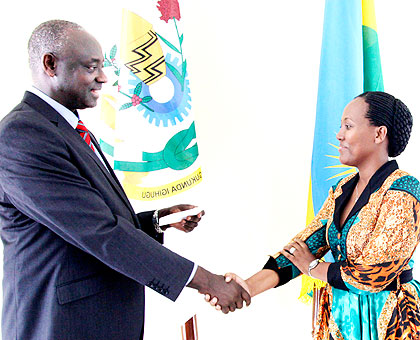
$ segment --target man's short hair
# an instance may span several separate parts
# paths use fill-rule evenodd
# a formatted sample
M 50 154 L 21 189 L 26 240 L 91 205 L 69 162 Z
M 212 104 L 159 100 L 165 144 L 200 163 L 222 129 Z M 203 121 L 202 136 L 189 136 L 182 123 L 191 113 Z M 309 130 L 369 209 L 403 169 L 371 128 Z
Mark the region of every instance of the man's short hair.
M 41 64 L 41 58 L 46 53 L 52 53 L 59 56 L 65 49 L 68 39 L 68 30 L 84 30 L 81 26 L 75 23 L 63 20 L 50 20 L 39 25 L 32 33 L 28 43 L 29 66 L 33 72 L 36 71 Z

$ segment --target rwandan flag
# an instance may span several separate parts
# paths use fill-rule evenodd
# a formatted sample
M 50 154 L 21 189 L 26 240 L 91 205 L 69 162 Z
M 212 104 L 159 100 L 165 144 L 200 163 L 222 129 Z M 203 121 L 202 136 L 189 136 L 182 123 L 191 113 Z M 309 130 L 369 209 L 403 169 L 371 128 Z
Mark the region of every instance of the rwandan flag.
M 335 136 L 339 129 L 343 111 L 346 105 L 355 97 L 365 91 L 383 91 L 383 83 L 376 23 L 374 8 L 374 0 L 325 0 L 324 23 L 319 78 L 315 128 L 311 168 L 307 214 L 307 224 L 309 224 L 320 209 L 327 196 L 330 187 L 336 183 L 339 179 L 356 171 L 351 167 L 339 163 L 338 142 Z M 306 293 L 312 291 L 313 287 L 323 286 L 322 281 L 314 280 L 304 276 L 302 286 L 301 299 L 306 300 Z M 327 261 L 333 261 L 331 256 L 326 255 Z

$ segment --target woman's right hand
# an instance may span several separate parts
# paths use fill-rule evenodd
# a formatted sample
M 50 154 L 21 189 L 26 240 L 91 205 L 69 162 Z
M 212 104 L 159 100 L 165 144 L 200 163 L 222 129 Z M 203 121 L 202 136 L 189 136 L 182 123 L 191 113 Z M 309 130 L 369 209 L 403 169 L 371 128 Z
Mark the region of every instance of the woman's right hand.
M 229 272 L 224 275 L 225 276 L 225 280 L 226 282 L 230 282 L 232 279 L 237 283 L 240 285 L 251 295 L 251 291 L 249 286 L 246 281 L 236 274 L 234 273 Z
M 226 282 L 230 282 L 232 279 L 240 285 L 250 294 L 251 298 L 269 289 L 276 287 L 279 283 L 280 278 L 276 271 L 269 269 L 263 269 L 256 273 L 252 276 L 246 280 L 233 273 L 229 273 L 225 274 L 225 278 Z M 210 296 L 206 294 L 205 299 L 208 302 L 218 310 L 222 308 L 217 304 L 218 302 L 217 296 L 210 300 Z

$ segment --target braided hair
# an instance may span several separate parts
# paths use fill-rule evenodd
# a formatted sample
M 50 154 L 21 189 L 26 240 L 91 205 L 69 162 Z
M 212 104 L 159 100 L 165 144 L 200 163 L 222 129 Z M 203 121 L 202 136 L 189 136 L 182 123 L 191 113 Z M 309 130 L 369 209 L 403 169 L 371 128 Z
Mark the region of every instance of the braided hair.
M 374 92 L 366 92 L 358 96 L 359 97 L 364 99 L 369 106 L 366 116 L 372 125 L 377 126 L 385 126 L 387 127 L 389 143 L 388 146 L 388 155 L 391 157 L 395 157 L 401 154 L 405 149 L 410 137 L 413 123 L 413 118 L 408 108 L 402 101 L 387 93 L 378 91 Z

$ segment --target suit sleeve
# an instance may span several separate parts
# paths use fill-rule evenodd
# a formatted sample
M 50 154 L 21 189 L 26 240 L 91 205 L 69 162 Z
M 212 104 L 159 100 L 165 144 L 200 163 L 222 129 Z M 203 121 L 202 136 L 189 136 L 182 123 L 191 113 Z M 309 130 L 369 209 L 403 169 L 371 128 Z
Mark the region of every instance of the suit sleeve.
M 305 242 L 312 254 L 313 254 L 318 258 L 322 258 L 329 249 L 329 245 L 327 244 L 326 231 L 327 223 L 330 218 L 332 218 L 334 206 L 334 187 L 330 189 L 328 197 L 319 212 L 308 226 L 303 231 L 296 235 L 293 239 L 298 238 Z M 264 269 L 270 269 L 276 271 L 279 276 L 279 282 L 278 286 L 282 285 L 301 274 L 300 270 L 283 255 L 279 252 L 271 257 L 264 267 Z
M 157 241 L 161 244 L 165 243 L 164 242 L 164 234 L 162 233 L 158 233 L 155 229 L 152 219 L 154 212 L 155 211 L 148 211 L 144 212 L 141 212 L 136 214 L 141 226 L 141 230 Z
M 22 117 L 12 116 L 2 123 L 0 130 L 0 182 L 3 190 L 9 201 L 20 211 L 34 221 L 48 228 L 64 240 L 97 258 L 106 265 L 143 285 L 153 286 L 152 282 L 161 282 L 166 288 L 161 292 L 169 298 L 175 300 L 183 288 L 193 268 L 193 263 L 164 247 L 140 230 L 135 228 L 132 222 L 122 216 L 114 213 L 106 203 L 103 194 L 90 184 L 89 178 L 78 166 L 69 150 L 66 141 L 53 124 L 46 120 L 34 120 L 30 112 Z

